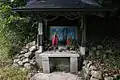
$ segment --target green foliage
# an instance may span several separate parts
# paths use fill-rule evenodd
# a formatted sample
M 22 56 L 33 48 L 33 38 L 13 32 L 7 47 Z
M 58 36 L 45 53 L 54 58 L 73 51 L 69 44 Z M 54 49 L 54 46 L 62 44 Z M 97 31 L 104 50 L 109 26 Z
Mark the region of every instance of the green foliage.
M 19 68 L 13 68 L 3 67 L 5 68 L 0 68 L 0 80 L 27 80 L 27 76 L 28 72 L 27 70 L 23 70 Z
M 26 0 L 14 0 L 11 4 L 12 7 L 20 7 L 25 5 L 26 4 Z
M 28 71 L 20 69 L 21 68 L 13 68 L 15 69 L 8 67 L 4 67 L 6 66 L 10 66 L 12 61 L 11 57 L 16 53 L 18 53 L 18 52 L 23 46 L 24 45 L 28 42 L 35 40 L 37 33 L 36 25 L 31 25 L 35 22 L 29 19 L 31 18 L 25 17 L 26 18 L 21 17 L 16 13 L 12 12 L 11 7 L 9 2 L 3 2 L 5 3 L 0 2 L 0 80 L 27 80 L 26 76 L 27 76 Z M 19 0 L 14 0 L 12 7 L 18 6 L 16 5 L 19 3 L 18 7 L 19 6 L 25 5 L 23 4 L 25 3 Z
M 22 46 L 28 42 L 29 42 L 35 39 L 37 34 L 37 29 L 36 29 L 37 27 L 31 25 L 35 22 L 30 22 L 30 18 L 23 18 L 19 17 L 19 16 L 17 13 L 13 13 L 10 6 L 7 4 L 5 4 L 1 3 L 0 6 L 0 45 L 1 43 L 0 48 L 0 59 L 3 58 L 7 59 L 7 57 L 10 57 L 14 54 L 12 53 L 17 53 Z

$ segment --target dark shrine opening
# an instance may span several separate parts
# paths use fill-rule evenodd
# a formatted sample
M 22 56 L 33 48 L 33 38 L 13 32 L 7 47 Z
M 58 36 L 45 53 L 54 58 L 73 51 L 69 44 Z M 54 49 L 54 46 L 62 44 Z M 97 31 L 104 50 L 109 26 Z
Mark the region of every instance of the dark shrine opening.
M 77 26 L 78 24 L 78 19 L 72 20 L 74 19 L 67 19 L 67 17 L 62 16 L 60 17 L 59 17 L 56 19 L 51 20 L 53 19 L 49 20 L 48 21 L 48 26 Z
M 118 32 L 120 32 L 119 23 L 119 19 L 115 17 L 106 17 L 108 16 L 103 17 L 92 15 L 88 15 L 90 16 L 86 16 L 86 34 L 87 38 L 85 39 L 89 40 L 89 38 L 93 38 L 94 40 L 94 38 L 102 40 L 105 39 L 106 36 L 115 38 L 120 39 L 119 37 L 120 33 Z M 80 19 L 73 19 L 75 20 L 69 19 L 63 16 L 56 18 L 55 18 L 52 16 L 48 17 L 51 18 L 47 20 L 47 28 L 44 28 L 44 31 L 46 35 L 47 32 L 47 37 L 45 36 L 45 38 L 44 36 L 45 40 L 50 40 L 51 42 L 51 36 L 52 36 L 54 32 L 52 33 L 51 34 L 51 29 L 57 29 L 58 31 L 63 30 L 63 31 L 57 33 L 61 34 L 58 36 L 64 37 L 64 41 L 63 38 L 60 40 L 60 44 L 65 44 L 65 42 L 67 38 L 68 35 L 67 35 L 66 30 L 70 28 L 70 26 L 72 30 L 73 29 L 75 33 L 74 32 L 72 36 L 77 37 L 73 39 L 77 39 L 82 40 L 78 38 L 80 38 L 81 31 L 80 33 L 81 22 L 80 24 Z M 71 32 L 70 30 L 69 32 Z
M 43 31 L 46 32 L 47 32 L 47 37 L 46 37 L 48 40 L 48 37 L 51 42 L 51 37 L 56 33 L 57 33 L 59 40 L 59 45 L 65 45 L 66 43 L 67 37 L 71 36 L 72 38 L 72 39 L 76 40 L 78 36 L 78 32 L 80 32 L 78 30 L 80 26 L 78 26 L 78 19 L 74 19 L 73 21 L 73 19 L 69 19 L 65 17 L 62 16 L 55 18 L 52 19 L 51 17 L 50 21 L 48 18 L 47 23 L 47 31 Z

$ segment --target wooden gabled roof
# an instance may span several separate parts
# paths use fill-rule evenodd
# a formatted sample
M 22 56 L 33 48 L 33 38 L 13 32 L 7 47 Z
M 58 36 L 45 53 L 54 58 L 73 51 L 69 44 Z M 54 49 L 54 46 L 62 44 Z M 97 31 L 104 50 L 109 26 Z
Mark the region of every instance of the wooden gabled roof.
M 26 6 L 23 7 L 13 8 L 14 11 L 21 12 L 32 12 L 47 11 L 112 11 L 113 9 L 114 8 L 109 8 L 101 6 L 101 5 L 94 0 L 29 0 L 26 5 Z

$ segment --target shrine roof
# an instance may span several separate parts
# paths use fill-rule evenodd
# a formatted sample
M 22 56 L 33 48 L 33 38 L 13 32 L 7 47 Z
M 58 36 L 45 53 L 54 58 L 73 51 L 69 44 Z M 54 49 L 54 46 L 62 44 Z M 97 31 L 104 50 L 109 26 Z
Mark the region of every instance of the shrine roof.
M 101 6 L 97 1 L 93 0 L 29 0 L 25 6 L 23 7 L 13 8 L 14 11 L 18 11 L 22 12 L 26 11 L 24 12 L 29 11 L 110 11 L 114 9 L 110 8 L 109 8 Z

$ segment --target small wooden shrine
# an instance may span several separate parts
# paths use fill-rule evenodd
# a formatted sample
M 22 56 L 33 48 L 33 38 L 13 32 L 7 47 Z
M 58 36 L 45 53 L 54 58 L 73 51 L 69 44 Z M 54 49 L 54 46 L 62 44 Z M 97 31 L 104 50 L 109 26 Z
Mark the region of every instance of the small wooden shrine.
M 49 40 L 50 38 L 50 37 L 54 31 L 57 31 L 59 35 L 60 41 L 65 41 L 63 40 L 67 38 L 64 36 L 72 36 L 73 39 L 81 40 L 80 44 L 81 48 L 82 55 L 83 54 L 85 54 L 85 50 L 86 34 L 86 24 L 87 24 L 85 20 L 87 15 L 99 14 L 100 13 L 104 14 L 108 12 L 114 11 L 115 10 L 114 8 L 104 7 L 99 4 L 99 3 L 94 0 L 60 0 L 29 0 L 26 5 L 25 7 L 13 8 L 13 11 L 15 11 L 21 14 L 24 14 L 28 15 L 33 18 L 37 18 L 36 19 L 38 22 L 38 44 L 39 48 L 43 53 L 43 40 Z
M 44 46 L 45 48 L 44 42 L 45 40 L 49 41 L 51 40 L 51 36 L 56 32 L 59 38 L 59 45 L 65 45 L 65 42 L 67 38 L 67 36 L 71 36 L 73 40 L 79 42 L 79 47 L 81 55 L 85 55 L 86 34 L 86 16 L 89 15 L 100 15 L 98 14 L 106 15 L 106 13 L 110 13 L 116 10 L 116 9 L 100 5 L 97 1 L 93 0 L 29 0 L 26 5 L 26 6 L 23 7 L 13 8 L 13 11 L 17 12 L 20 14 L 26 15 L 32 18 L 37 20 L 38 24 L 38 33 L 37 37 L 38 39 L 37 43 L 39 48 L 39 53 L 45 52 Z M 77 70 L 77 57 L 79 57 L 79 55 L 77 54 L 49 54 L 49 52 L 46 56 L 46 54 L 41 54 L 37 56 L 43 56 L 42 64 L 44 68 L 43 67 L 43 72 L 50 72 L 49 67 L 49 58 L 47 57 L 70 57 L 70 71 L 72 72 L 76 72 Z M 37 62 L 40 63 L 41 60 Z M 75 44 L 74 46 L 76 46 Z M 40 60 L 40 57 L 39 58 Z

